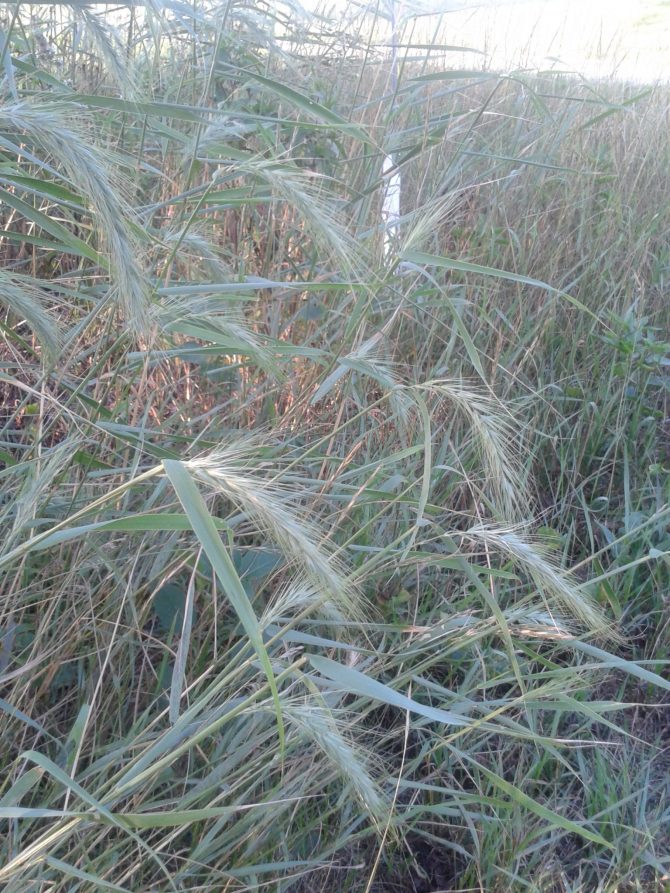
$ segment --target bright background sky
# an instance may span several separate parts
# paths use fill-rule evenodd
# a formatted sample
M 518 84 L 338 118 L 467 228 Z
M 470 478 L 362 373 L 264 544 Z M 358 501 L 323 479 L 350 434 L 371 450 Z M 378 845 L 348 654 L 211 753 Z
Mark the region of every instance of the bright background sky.
M 551 66 L 576 70 L 589 77 L 617 77 L 638 82 L 670 80 L 670 0 L 478 0 L 395 0 L 395 13 L 420 6 L 427 10 L 451 10 L 440 16 L 432 15 L 419 18 L 412 40 L 432 41 L 437 20 L 441 20 L 441 41 L 485 50 L 489 67 L 504 68 L 524 66 L 545 68 Z M 330 7 L 335 15 L 342 15 L 343 0 L 303 0 L 306 6 Z M 473 67 L 474 56 L 448 59 L 456 67 Z M 389 6 L 394 0 L 379 0 L 380 7 Z M 376 7 L 376 0 L 368 0 L 370 8 Z

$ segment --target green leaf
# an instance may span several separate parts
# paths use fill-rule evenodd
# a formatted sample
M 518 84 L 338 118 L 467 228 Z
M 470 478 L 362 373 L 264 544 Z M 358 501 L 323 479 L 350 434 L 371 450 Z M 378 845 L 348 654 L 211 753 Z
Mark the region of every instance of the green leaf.
M 156 615 L 159 626 L 162 632 L 168 632 L 173 629 L 179 629 L 183 625 L 186 600 L 186 595 L 184 588 L 173 583 L 167 583 L 157 591 L 152 601 L 152 610 Z
M 169 700 L 169 714 L 170 722 L 174 725 L 178 719 L 181 699 L 184 689 L 185 674 L 193 621 L 195 587 L 193 576 L 187 588 L 180 637 L 172 675 Z
M 53 741 L 57 741 L 43 726 L 23 712 L 4 699 L 0 697 L 0 712 L 3 712 L 24 723 L 29 727 L 41 734 L 49 738 Z
M 596 659 L 602 664 L 603 668 L 615 668 L 660 688 L 670 691 L 670 681 L 653 672 L 646 669 L 638 663 L 625 659 L 589 644 L 574 639 L 570 641 L 570 647 Z
M 0 189 L 0 193 L 3 202 L 18 211 L 28 220 L 33 222 L 42 229 L 59 240 L 58 244 L 53 245 L 53 249 L 58 249 L 75 255 L 84 257 L 105 268 L 109 267 L 104 257 L 50 216 L 40 211 L 31 205 L 4 189 Z
M 3 810 L 16 806 L 26 794 L 30 792 L 41 780 L 44 774 L 43 770 L 37 767 L 33 767 L 22 774 L 0 800 L 0 816 L 3 816 Z M 5 817 L 14 817 L 8 815 Z
M 321 123 L 329 125 L 354 136 L 364 143 L 370 143 L 370 138 L 362 128 L 348 121 L 335 112 L 296 90 L 275 80 L 260 75 L 254 72 L 245 69 L 239 73 L 257 82 L 272 92 L 290 102 L 299 109 L 307 113 Z M 230 75 L 230 68 L 226 67 L 224 73 Z
M 475 80 L 488 80 L 499 77 L 496 75 L 492 75 L 490 71 L 474 70 L 453 70 L 449 69 L 447 70 L 434 72 L 416 77 L 411 79 L 411 83 L 428 83 L 437 81 L 452 80 L 462 80 L 466 79 Z
M 163 460 L 163 466 L 182 505 L 193 529 L 243 627 L 259 658 L 269 683 L 276 711 L 281 750 L 284 751 L 285 734 L 280 701 L 272 666 L 263 641 L 260 627 L 244 588 L 240 580 L 231 557 L 221 541 L 217 528 L 198 489 L 184 464 L 177 460 Z
M 176 888 L 163 862 L 139 836 L 133 832 L 101 802 L 93 796 L 48 758 L 36 751 L 30 750 L 21 754 L 21 759 L 27 760 L 33 763 L 62 785 L 65 789 L 70 790 L 85 803 L 95 811 L 90 818 L 98 816 L 107 823 L 124 831 L 131 836 L 141 850 L 144 850 L 159 867 L 165 876 L 171 888 L 176 892 Z M 49 846 L 48 842 L 44 842 L 43 847 Z
M 472 273 L 507 280 L 545 290 L 557 295 L 598 321 L 598 317 L 581 302 L 572 296 L 554 287 L 543 281 L 509 271 L 476 264 L 460 260 L 433 255 L 417 251 L 411 250 L 403 253 L 402 260 L 419 265 L 434 266 L 453 271 Z
M 422 704 L 406 696 L 358 671 L 321 656 L 310 655 L 309 659 L 311 664 L 321 675 L 335 683 L 345 691 L 353 693 L 415 713 L 437 722 L 452 726 L 464 727 L 470 724 L 470 720 L 456 713 Z
M 81 525 L 60 530 L 48 535 L 31 547 L 31 551 L 38 551 L 98 532 L 116 531 L 134 533 L 154 531 L 184 531 L 191 530 L 192 526 L 187 516 L 179 513 L 143 513 L 113 520 L 96 522 L 86 525 Z M 225 521 L 218 519 L 212 519 L 217 529 L 225 530 L 229 528 Z
M 64 749 L 67 762 L 66 769 L 70 771 L 74 762 L 75 757 L 80 746 L 82 738 L 86 728 L 91 708 L 90 704 L 84 703 L 81 707 L 67 739 L 65 743 Z
M 120 886 L 116 884 L 106 881 L 101 878 L 69 864 L 52 856 L 48 856 L 45 860 L 47 865 L 67 876 L 79 879 L 93 885 L 95 890 L 110 890 L 116 893 L 131 893 L 129 888 Z
M 492 783 L 506 794 L 512 800 L 535 814 L 552 825 L 559 827 L 570 833 L 574 834 L 614 851 L 615 846 L 600 835 L 586 828 L 580 824 L 572 821 L 547 808 L 495 773 L 485 767 L 475 759 L 466 754 L 459 752 L 461 758 L 478 768 Z

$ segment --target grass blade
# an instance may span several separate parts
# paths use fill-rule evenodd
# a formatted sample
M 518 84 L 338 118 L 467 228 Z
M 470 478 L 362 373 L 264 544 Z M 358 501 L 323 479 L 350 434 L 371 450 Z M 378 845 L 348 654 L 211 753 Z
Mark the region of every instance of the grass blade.
M 221 540 L 216 526 L 204 500 L 184 464 L 177 460 L 164 460 L 163 466 L 191 524 L 193 530 L 197 537 L 258 656 L 268 681 L 275 705 L 280 745 L 283 752 L 285 740 L 285 734 L 279 695 L 270 659 L 262 639 L 261 629 L 248 597 L 239 577 L 232 560 Z

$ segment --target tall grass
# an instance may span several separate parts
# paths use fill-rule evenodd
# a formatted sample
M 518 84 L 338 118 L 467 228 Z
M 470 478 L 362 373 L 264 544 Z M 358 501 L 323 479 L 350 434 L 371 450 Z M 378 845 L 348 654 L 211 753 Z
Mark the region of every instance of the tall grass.
M 449 70 L 447 52 L 414 45 L 411 20 L 396 32 L 398 81 L 372 16 L 310 17 L 298 8 L 240 3 L 6 8 L 0 129 L 1 238 L 0 635 L 0 882 L 7 893 L 116 890 L 662 890 L 669 872 L 666 760 L 670 482 L 668 446 L 668 91 L 588 83 L 571 74 Z M 400 217 L 382 215 L 388 177 L 401 174 Z

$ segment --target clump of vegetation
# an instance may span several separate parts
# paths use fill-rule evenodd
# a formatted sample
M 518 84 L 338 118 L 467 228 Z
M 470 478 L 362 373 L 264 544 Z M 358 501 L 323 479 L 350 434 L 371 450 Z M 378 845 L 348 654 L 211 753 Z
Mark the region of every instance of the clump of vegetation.
M 0 126 L 1 251 L 0 622 L 0 881 L 6 893 L 82 891 L 403 890 L 661 890 L 668 877 L 667 704 L 670 466 L 668 431 L 670 163 L 667 90 L 591 85 L 571 74 L 451 70 L 448 51 L 414 45 L 410 34 L 396 33 L 395 63 L 363 19 L 332 20 L 240 1 L 221 5 L 139 4 L 109 13 L 81 4 L 5 8 Z M 400 214 L 381 213 L 400 174 Z

